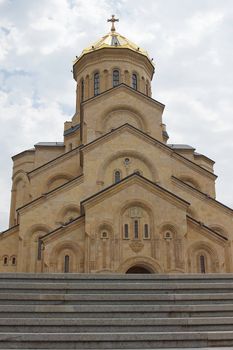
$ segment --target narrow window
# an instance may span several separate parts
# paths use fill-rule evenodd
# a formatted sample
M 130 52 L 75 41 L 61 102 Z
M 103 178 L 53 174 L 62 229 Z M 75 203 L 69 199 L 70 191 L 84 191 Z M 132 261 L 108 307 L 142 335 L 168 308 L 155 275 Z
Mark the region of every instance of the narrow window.
M 12 265 L 16 265 L 16 257 L 12 257 Z
M 148 84 L 146 84 L 146 95 L 149 96 L 149 93 Z
M 41 257 L 42 253 L 41 255 L 42 251 L 42 241 L 39 237 L 38 239 L 38 243 L 37 258 L 39 260 L 41 260 Z
M 84 81 L 82 78 L 81 85 L 81 103 L 84 99 Z
M 64 272 L 67 273 L 69 272 L 69 269 L 70 265 L 69 267 L 70 260 L 69 262 L 70 258 L 69 260 L 69 255 L 66 255 L 64 259 Z
M 137 239 L 139 238 L 139 227 L 138 220 L 135 220 L 134 223 L 134 238 Z
M 8 257 L 4 257 L 4 265 L 8 265 Z
M 116 183 L 120 182 L 121 178 L 121 176 L 120 171 L 116 170 L 118 171 L 115 171 L 114 175 L 114 179 L 115 183 Z
M 124 227 L 124 238 L 127 239 L 129 238 L 129 231 L 128 224 L 125 224 Z
M 150 225 L 146 224 L 144 226 L 144 238 L 147 239 L 149 238 L 149 226 Z
M 134 74 L 132 76 L 132 85 L 133 89 L 137 90 L 137 76 L 138 75 Z
M 205 258 L 202 254 L 200 257 L 200 269 L 201 273 L 206 273 Z
M 95 72 L 94 79 L 94 96 L 98 95 L 99 94 L 100 86 L 100 77 L 98 71 L 96 74 Z
M 114 70 L 113 73 L 113 87 L 117 86 L 118 84 L 119 86 L 119 71 L 118 70 Z

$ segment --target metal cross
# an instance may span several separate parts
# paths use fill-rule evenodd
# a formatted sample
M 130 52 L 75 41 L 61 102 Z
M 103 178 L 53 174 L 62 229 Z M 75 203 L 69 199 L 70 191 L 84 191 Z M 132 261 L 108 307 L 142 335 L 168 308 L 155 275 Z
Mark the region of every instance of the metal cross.
M 119 22 L 119 19 L 115 19 L 115 15 L 112 15 L 112 18 L 107 20 L 107 22 L 111 22 L 112 24 L 111 31 L 114 32 L 115 31 L 115 27 L 114 23 L 117 22 Z

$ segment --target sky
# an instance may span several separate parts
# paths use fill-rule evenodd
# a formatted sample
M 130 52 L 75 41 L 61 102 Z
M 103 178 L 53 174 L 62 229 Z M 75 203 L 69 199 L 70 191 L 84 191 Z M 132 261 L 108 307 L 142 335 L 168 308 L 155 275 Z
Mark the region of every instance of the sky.
M 113 13 L 121 21 L 116 25 L 117 31 L 148 51 L 156 66 L 153 82 L 153 97 L 166 105 L 163 117 L 170 137 L 169 143 L 184 143 L 195 147 L 197 152 L 202 153 L 216 161 L 215 172 L 218 176 L 216 184 L 217 199 L 227 205 L 233 208 L 233 187 L 232 183 L 233 165 L 233 74 L 232 66 L 233 57 L 233 0 L 227 0 L 50 0 L 0 0 L 0 178 L 0 231 L 8 228 L 12 167 L 12 156 L 26 149 L 32 148 L 35 143 L 45 141 L 63 141 L 63 123 L 73 116 L 75 108 L 75 83 L 72 77 L 72 61 L 83 49 L 107 33 L 111 28 L 107 20 Z

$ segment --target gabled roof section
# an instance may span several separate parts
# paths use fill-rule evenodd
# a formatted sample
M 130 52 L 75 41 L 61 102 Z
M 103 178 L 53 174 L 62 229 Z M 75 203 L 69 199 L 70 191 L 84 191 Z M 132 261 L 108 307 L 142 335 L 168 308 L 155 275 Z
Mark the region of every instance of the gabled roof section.
M 34 173 L 43 168 L 54 163 L 55 162 L 59 160 L 63 160 L 64 159 L 68 156 L 73 152 L 73 153 L 82 147 L 84 146 L 82 145 L 79 146 L 74 148 L 73 149 L 58 156 L 34 169 L 29 172 L 27 172 L 27 176 L 28 174 L 29 176 Z
M 64 229 L 68 228 L 81 221 L 84 217 L 84 215 L 81 215 L 68 222 L 63 225 L 62 225 L 55 229 L 45 234 L 44 236 L 40 237 L 41 240 L 46 239 L 51 236 L 58 233 Z
M 66 136 L 70 135 L 71 134 L 80 129 L 80 124 L 76 124 L 78 125 L 73 126 L 70 128 L 66 130 L 65 130 L 63 135 Z
M 127 184 L 132 181 L 136 180 L 140 183 L 148 184 L 149 185 L 153 187 L 159 191 L 162 192 L 173 199 L 174 200 L 185 206 L 189 206 L 191 204 L 190 203 L 161 186 L 150 180 L 137 173 L 134 173 L 124 178 L 120 181 L 109 186 L 89 197 L 81 201 L 81 213 L 84 214 L 83 210 L 85 205 L 98 198 L 110 191 L 114 188 L 118 188 L 119 187 L 123 184 Z
M 194 187 L 185 182 L 174 176 L 172 176 L 172 180 L 173 179 L 177 182 L 183 185 L 188 189 L 197 193 L 201 196 L 208 200 L 209 201 L 219 206 L 223 209 L 227 210 L 228 211 L 232 214 L 233 214 L 233 209 L 227 206 L 215 199 L 216 198 L 211 197 L 205 193 Z
M 201 227 L 203 229 L 208 231 L 208 233 L 209 233 L 215 236 L 215 237 L 224 241 L 228 241 L 228 238 L 217 232 L 212 229 L 204 224 L 204 223 L 201 222 L 196 220 L 193 218 L 187 215 L 188 220 L 194 224 Z
M 148 102 L 148 100 L 153 103 L 154 103 L 158 106 L 163 110 L 165 107 L 166 106 L 162 103 L 143 93 L 139 91 L 134 89 L 130 86 L 123 83 L 120 84 L 105 91 L 104 91 L 101 93 L 88 99 L 83 101 L 82 104 L 83 105 L 84 105 L 90 101 L 95 100 L 101 97 L 102 96 L 107 94 L 113 91 L 117 91 L 117 89 L 121 89 L 122 87 L 134 93 L 139 96 L 144 97 Z
M 0 238 L 1 238 L 6 235 L 12 233 L 16 232 L 17 230 L 18 232 L 19 224 L 18 224 L 16 225 L 15 225 L 9 228 L 8 229 L 1 232 L 0 233 Z
M 62 142 L 40 142 L 38 143 L 37 143 L 33 146 L 38 147 L 64 147 L 64 143 Z
M 23 156 L 31 154 L 31 155 L 35 153 L 35 149 L 34 148 L 30 148 L 32 149 L 25 150 L 13 156 L 12 155 L 12 159 L 13 161 L 17 159 L 18 158 L 23 157 Z
M 57 187 L 52 190 L 49 191 L 45 193 L 31 201 L 22 206 L 15 210 L 18 212 L 23 209 L 28 207 L 38 202 L 42 199 L 44 199 L 48 196 L 64 188 L 65 188 L 76 181 L 81 180 L 83 178 L 83 174 L 81 174 L 76 177 Z
M 82 147 L 82 151 L 86 149 L 90 146 L 96 143 L 97 143 L 113 134 L 118 132 L 122 129 L 126 128 L 130 129 L 136 133 L 137 133 L 146 138 L 151 142 L 160 146 L 160 147 L 177 156 L 181 161 L 186 162 L 190 164 L 195 168 L 207 175 L 210 176 L 215 179 L 218 177 L 213 173 L 200 166 L 199 165 L 180 154 L 171 149 L 170 147 L 158 140 L 147 134 L 141 130 L 131 125 L 132 124 L 125 123 L 119 127 L 109 132 L 90 142 Z

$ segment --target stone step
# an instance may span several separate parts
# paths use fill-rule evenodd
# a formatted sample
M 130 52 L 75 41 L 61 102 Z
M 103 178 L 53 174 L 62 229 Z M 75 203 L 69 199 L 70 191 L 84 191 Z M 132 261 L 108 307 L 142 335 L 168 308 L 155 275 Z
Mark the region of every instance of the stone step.
M 91 281 L 92 283 L 109 282 L 117 282 L 117 281 L 130 283 L 146 281 L 156 283 L 156 282 L 160 283 L 165 281 L 169 283 L 172 282 L 180 282 L 184 283 L 189 282 L 207 283 L 212 282 L 222 282 L 220 283 L 228 282 L 226 283 L 233 282 L 233 274 L 219 274 L 215 273 L 207 274 L 120 274 L 116 273 L 110 274 L 97 274 L 75 273 L 0 273 L 0 283 L 9 281 L 22 282 L 29 282 L 44 283 L 45 281 L 49 283 L 57 283 L 61 282 L 70 283 L 81 283 Z
M 125 333 L 130 332 L 176 332 L 225 331 L 229 331 L 233 330 L 233 317 L 217 317 L 215 318 L 135 318 L 76 318 L 65 318 L 61 319 L 57 318 L 22 318 L 10 319 L 8 318 L 0 319 L 0 333 L 65 333 L 83 333 L 112 332 L 110 333 L 123 332 Z
M 0 333 L 0 349 L 8 348 L 15 349 L 55 349 L 125 349 L 143 349 L 147 348 L 151 349 L 156 348 L 192 347 L 233 346 L 233 331 L 215 332 L 173 332 L 175 333 L 166 332 L 162 333 L 158 332 L 151 332 L 145 333 L 141 332 L 133 333 L 76 333 L 42 333 L 38 334 L 34 333 Z
M 58 282 L 51 283 L 47 283 L 25 282 L 9 282 L 1 282 L 0 287 L 1 293 L 22 293 L 64 293 L 64 292 L 73 294 L 82 293 L 116 293 L 130 291 L 130 293 L 138 293 L 139 291 L 145 293 L 171 293 L 175 294 L 184 293 L 214 293 L 231 293 L 233 289 L 233 282 L 224 283 L 216 282 L 197 283 L 191 282 L 185 282 L 187 283 L 180 282 L 152 283 L 143 281 L 131 283 L 125 282 L 97 282 L 93 283 L 92 281 L 79 283 L 56 283 Z
M 143 302 L 154 305 L 183 304 L 181 305 L 204 304 L 210 304 L 214 303 L 221 304 L 229 304 L 233 303 L 233 293 L 225 293 L 199 294 L 201 293 L 193 294 L 146 294 L 142 293 L 132 294 L 127 293 L 123 294 L 118 293 L 112 294 L 60 294 L 49 294 L 29 293 L 0 293 L 0 305 L 8 304 L 11 305 L 22 304 L 33 305 L 37 304 L 46 305 L 64 304 L 68 305 L 85 304 L 111 305 L 112 303 L 117 304 L 140 304 Z
M 233 317 L 233 304 L 195 305 L 137 305 L 94 305 L 89 305 L 0 305 L 0 318 L 21 317 L 19 318 L 32 317 L 63 317 L 61 318 L 70 317 L 106 318 L 121 317 L 157 317 L 155 318 L 164 317 L 220 317 L 218 316 L 227 317 Z

